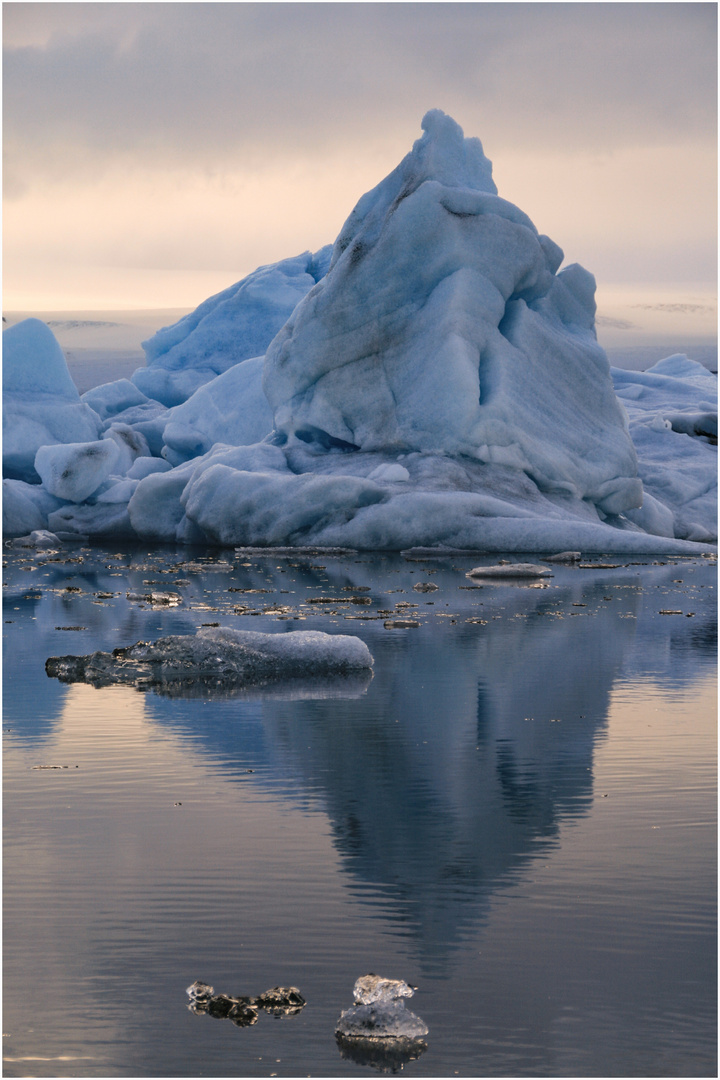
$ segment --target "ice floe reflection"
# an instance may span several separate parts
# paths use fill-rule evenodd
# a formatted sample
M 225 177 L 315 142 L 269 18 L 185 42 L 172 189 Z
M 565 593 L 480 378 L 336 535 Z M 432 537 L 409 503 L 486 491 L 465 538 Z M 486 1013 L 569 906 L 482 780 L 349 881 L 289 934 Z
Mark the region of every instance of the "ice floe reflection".
M 593 796 L 593 752 L 605 731 L 610 696 L 617 679 L 630 673 L 681 686 L 711 660 L 716 626 L 712 565 L 701 559 L 606 565 L 600 568 L 555 565 L 548 581 L 468 585 L 467 574 L 479 557 L 419 561 L 357 555 L 284 558 L 239 556 L 165 551 L 115 554 L 95 548 L 60 555 L 60 561 L 8 554 L 6 615 L 24 627 L 6 637 L 6 663 L 33 672 L 49 655 L 86 653 L 170 634 L 194 634 L 201 625 L 233 626 L 268 632 L 313 629 L 361 636 L 375 659 L 374 676 L 319 678 L 226 693 L 201 687 L 172 696 L 146 693 L 146 716 L 170 730 L 232 779 L 248 778 L 288 804 L 320 801 L 329 819 L 333 841 L 358 898 L 376 904 L 382 896 L 400 933 L 412 941 L 422 968 L 440 975 L 471 927 L 483 918 L 494 892 L 557 838 L 561 824 L 585 814 Z M 43 675 L 36 680 L 46 728 L 33 727 L 22 700 L 10 689 L 9 713 L 27 738 L 43 737 L 62 706 L 62 687 Z M 165 581 L 181 591 L 182 604 L 172 610 L 128 598 Z M 393 628 L 389 614 L 412 615 L 413 628 Z M 352 604 L 359 595 L 370 599 L 367 605 Z

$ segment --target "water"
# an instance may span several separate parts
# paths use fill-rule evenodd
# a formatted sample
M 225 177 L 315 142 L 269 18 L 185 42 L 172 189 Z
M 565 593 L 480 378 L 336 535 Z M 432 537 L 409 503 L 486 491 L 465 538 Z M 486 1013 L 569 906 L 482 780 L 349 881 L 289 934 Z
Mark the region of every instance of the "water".
M 5 572 L 5 914 L 4 1072 L 5 1076 L 343 1076 L 397 1070 L 416 1076 L 716 1076 L 715 791 L 716 570 L 709 559 L 653 559 L 607 568 L 556 567 L 549 582 L 474 585 L 464 572 L 481 559 L 409 561 L 399 556 L 233 558 L 233 552 L 91 548 L 50 555 L 10 552 Z M 313 691 L 311 698 L 255 691 L 241 698 L 175 698 L 125 687 L 98 690 L 45 677 L 47 656 L 105 650 L 210 623 L 267 631 L 320 629 L 362 636 L 376 659 L 368 689 Z M 372 971 L 419 987 L 408 1006 L 426 1022 L 430 1033 L 415 1060 L 344 1058 L 333 1031 L 357 977 Z M 256 995 L 276 984 L 298 986 L 309 1004 L 292 1018 L 265 1015 L 248 1029 L 188 1011 L 185 988 L 199 978 L 221 993 Z M 126 592 L 178 591 L 184 602 L 171 609 L 127 601 Z M 305 604 L 310 597 L 370 596 L 371 604 Z M 229 573 L 193 569 L 204 558 L 233 560 Z M 418 628 L 385 629 L 392 617 L 417 620 Z M 436 584 L 436 592 L 414 591 L 417 582 Z

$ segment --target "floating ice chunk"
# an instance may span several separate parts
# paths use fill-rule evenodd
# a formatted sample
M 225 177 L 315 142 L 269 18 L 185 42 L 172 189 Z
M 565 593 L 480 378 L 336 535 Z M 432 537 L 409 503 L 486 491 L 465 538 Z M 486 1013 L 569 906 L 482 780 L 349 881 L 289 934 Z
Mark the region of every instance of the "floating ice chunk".
M 355 1004 L 370 1004 L 377 1001 L 390 1001 L 413 996 L 415 988 L 408 985 L 405 981 L 388 979 L 371 973 L 358 978 L 353 988 L 353 996 Z
M 214 987 L 196 980 L 186 991 L 190 998 L 190 1011 L 199 1014 L 206 1013 L 216 1018 L 228 1018 L 237 1026 L 244 1027 L 254 1025 L 258 1019 L 258 1010 L 262 1010 L 274 1016 L 293 1016 L 300 1012 L 307 1002 L 297 987 L 274 987 L 260 995 L 253 997 L 246 995 L 241 996 L 222 994 L 214 995 Z
M 80 401 L 78 392 L 71 377 L 61 348 L 50 328 L 38 318 L 28 318 L 3 331 L 3 392 L 7 393 L 28 395 L 47 394 L 57 399 L 72 403 Z
M 552 571 L 545 567 L 539 565 L 526 563 L 503 563 L 495 565 L 475 567 L 466 573 L 465 577 L 476 578 L 489 578 L 494 579 L 501 578 L 532 578 L 553 576 Z
M 183 602 L 180 594 L 166 591 L 157 591 L 153 590 L 145 593 L 132 591 L 126 593 L 127 599 L 133 602 L 142 602 L 161 605 L 171 606 L 175 606 Z
M 60 539 L 53 533 L 47 530 L 33 530 L 29 535 L 18 537 L 11 541 L 9 545 L 14 548 L 29 548 L 38 550 L 51 549 L 59 549 L 62 545 Z
M 377 1039 L 416 1039 L 428 1034 L 427 1025 L 416 1015 L 406 1008 L 402 999 L 413 995 L 414 989 L 404 981 L 389 979 L 372 973 L 358 978 L 353 988 L 354 1006 L 343 1011 L 336 1024 L 336 1034 L 348 1038 Z
M 582 554 L 580 551 L 565 551 L 547 556 L 544 561 L 552 563 L 574 563 L 580 561 Z
M 403 466 L 396 463 L 386 463 L 378 466 L 368 475 L 368 479 L 380 482 L 407 482 L 410 478 L 410 472 Z
M 420 1038 L 428 1034 L 428 1027 L 421 1018 L 406 1008 L 402 1001 L 377 1000 L 370 1004 L 356 1005 L 342 1012 L 336 1024 L 336 1032 L 347 1037 L 384 1038 Z
M 256 684 L 284 678 L 313 678 L 326 675 L 348 675 L 372 669 L 373 659 L 366 645 L 358 638 L 345 635 L 332 635 L 317 631 L 298 631 L 270 634 L 221 628 L 202 628 L 195 636 L 175 635 L 159 639 L 153 643 L 139 642 L 126 648 L 119 648 L 110 653 L 97 652 L 86 656 L 50 657 L 46 664 L 47 674 L 66 682 L 87 682 L 97 687 L 121 683 L 146 686 L 159 686 L 172 683 L 206 683 L 213 685 Z M 129 594 L 128 599 L 163 603 L 174 594 Z
M 63 353 L 51 330 L 42 321 L 32 318 L 18 323 L 3 332 L 3 470 L 6 477 L 33 483 L 39 482 L 33 463 L 38 449 L 45 445 L 93 441 L 99 437 L 101 426 L 100 418 L 88 405 L 81 402 L 78 392 L 70 376 Z
M 301 1010 L 307 1002 L 298 988 L 293 986 L 288 987 L 276 986 L 251 999 L 253 1005 L 278 1015 L 292 1015 Z
M 627 511 L 625 517 L 646 531 L 661 536 L 711 542 L 717 539 L 717 451 L 716 446 L 717 378 L 704 367 L 681 354 L 662 360 L 643 373 L 612 368 L 613 380 L 617 391 L 622 397 L 629 420 L 630 430 L 638 455 L 638 471 L 643 483 L 645 495 L 642 507 Z
M 35 459 L 35 467 L 45 489 L 51 494 L 68 501 L 81 504 L 100 487 L 113 471 L 120 458 L 120 449 L 114 439 L 103 439 L 94 442 L 61 444 L 39 447 Z

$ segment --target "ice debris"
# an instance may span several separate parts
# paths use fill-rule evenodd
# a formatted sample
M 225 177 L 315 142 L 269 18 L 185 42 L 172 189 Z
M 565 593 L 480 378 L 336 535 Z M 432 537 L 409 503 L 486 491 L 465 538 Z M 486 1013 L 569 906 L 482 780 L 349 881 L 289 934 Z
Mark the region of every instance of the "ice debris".
M 225 994 L 215 994 L 212 986 L 197 980 L 186 991 L 190 998 L 189 1009 L 196 1014 L 207 1014 L 217 1019 L 228 1018 L 238 1027 L 252 1026 L 258 1019 L 258 1012 L 262 1010 L 276 1017 L 297 1015 L 307 1002 L 298 988 L 275 986 L 257 996 L 237 996 Z
M 271 634 L 225 628 L 209 627 L 200 629 L 195 635 L 173 635 L 158 639 L 153 643 L 140 642 L 108 653 L 99 651 L 89 655 L 50 657 L 46 662 L 46 674 L 65 682 L 85 682 L 97 687 L 127 683 L 142 688 L 210 688 L 265 684 L 280 679 L 315 679 L 322 676 L 350 676 L 371 671 L 373 658 L 364 642 L 355 636 L 329 634 L 318 631 L 295 631 Z
M 353 998 L 355 1004 L 370 1004 L 377 1001 L 392 1001 L 402 998 L 413 996 L 416 988 L 410 986 L 405 981 L 388 979 L 372 973 L 358 978 L 353 988 Z
M 59 537 L 55 534 L 47 530 L 34 530 L 29 535 L 16 538 L 6 542 L 6 546 L 13 548 L 26 548 L 40 550 L 57 550 L 62 547 L 62 543 Z
M 412 996 L 415 989 L 402 980 L 392 980 L 371 973 L 358 979 L 353 989 L 354 1005 L 341 1013 L 336 1025 L 336 1033 L 346 1038 L 381 1039 L 418 1039 L 428 1034 L 428 1027 L 419 1017 L 406 1008 L 403 999 Z
M 478 566 L 467 572 L 465 576 L 471 578 L 479 578 L 502 579 L 549 577 L 554 576 L 549 568 L 531 563 L 511 563 L 507 562 L 489 566 Z
M 579 562 L 582 557 L 582 553 L 579 551 L 565 551 L 546 556 L 544 560 L 545 562 L 554 563 L 568 563 L 570 564 Z

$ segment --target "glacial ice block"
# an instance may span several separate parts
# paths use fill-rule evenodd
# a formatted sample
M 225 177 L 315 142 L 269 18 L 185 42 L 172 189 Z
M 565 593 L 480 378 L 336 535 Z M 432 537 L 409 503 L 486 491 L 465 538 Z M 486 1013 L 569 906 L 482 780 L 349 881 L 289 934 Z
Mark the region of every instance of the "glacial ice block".
M 357 1005 L 343 1011 L 336 1025 L 336 1032 L 344 1036 L 379 1038 L 421 1038 L 428 1034 L 428 1028 L 422 1019 L 405 1007 L 403 1001 L 387 1001 L 381 1000 L 365 1005 Z
M 39 478 L 34 466 L 36 453 L 41 446 L 66 443 L 95 441 L 99 438 L 102 425 L 99 416 L 87 404 L 83 403 L 69 373 L 63 352 L 49 327 L 39 320 L 31 317 L 3 331 L 3 473 L 6 477 L 35 484 Z
M 59 498 L 76 503 L 82 503 L 97 490 L 112 472 L 120 457 L 120 449 L 113 439 L 102 439 L 91 442 L 39 447 L 35 459 L 35 467 L 46 491 Z
M 389 979 L 372 973 L 357 979 L 353 989 L 354 1005 L 341 1013 L 336 1025 L 336 1034 L 344 1037 L 378 1039 L 418 1039 L 428 1034 L 428 1027 L 419 1017 L 405 1007 L 403 999 L 413 995 L 415 989 L 402 980 Z
M 465 140 L 460 126 L 436 109 L 423 120 L 425 133 L 394 172 L 360 200 L 336 241 L 330 273 L 302 300 L 267 350 L 263 386 L 274 411 L 276 432 L 285 439 L 369 451 L 417 451 L 459 455 L 524 471 L 542 490 L 592 501 L 606 515 L 641 505 L 642 489 L 626 419 L 613 391 L 608 362 L 594 334 L 594 278 L 577 265 L 557 273 L 563 252 L 537 230 L 525 213 L 498 196 L 478 140 Z
M 144 394 L 169 406 L 175 406 L 186 400 L 201 386 L 240 362 L 263 354 L 270 342 L 297 304 L 327 271 L 331 250 L 329 246 L 314 254 L 308 253 L 259 268 L 242 280 L 203 302 L 197 309 L 174 324 L 160 330 L 144 344 L 148 367 L 139 369 L 132 375 L 132 381 Z

